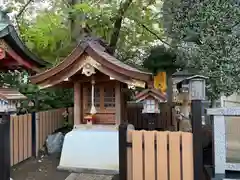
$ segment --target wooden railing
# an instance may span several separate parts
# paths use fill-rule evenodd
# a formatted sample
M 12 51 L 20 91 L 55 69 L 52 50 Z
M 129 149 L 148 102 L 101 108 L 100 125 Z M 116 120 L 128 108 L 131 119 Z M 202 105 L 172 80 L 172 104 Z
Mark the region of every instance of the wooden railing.
M 123 128 L 120 125 L 119 132 L 119 162 L 120 180 L 150 180 L 148 179 L 156 180 L 194 180 L 194 168 L 193 137 L 193 133 L 183 132 L 155 131 L 135 130 L 130 130 L 131 126 L 128 127 L 128 130 Z
M 10 149 L 11 161 L 11 165 L 14 165 L 32 156 L 32 114 L 25 114 L 27 115 L 11 116 L 10 121 Z
M 128 136 L 128 142 L 133 146 L 128 148 L 128 176 L 127 180 L 150 180 L 148 179 L 156 180 L 193 180 L 193 156 L 192 133 L 176 132 L 169 132 L 139 131 L 129 131 Z
M 48 135 L 53 133 L 56 130 L 62 127 L 63 127 L 64 119 L 63 112 L 64 114 L 65 108 L 61 108 L 61 109 L 52 110 L 48 111 L 44 111 L 36 113 L 37 127 L 37 133 L 36 140 L 37 144 L 36 153 L 38 153 L 39 149 L 41 149 L 43 146 Z
M 11 166 L 15 165 L 33 156 L 37 156 L 39 151 L 43 146 L 48 135 L 52 133 L 63 126 L 64 122 L 64 118 L 63 114 L 66 109 L 62 108 L 63 109 L 58 109 L 40 112 L 31 114 L 19 115 L 11 115 L 10 120 L 10 146 Z

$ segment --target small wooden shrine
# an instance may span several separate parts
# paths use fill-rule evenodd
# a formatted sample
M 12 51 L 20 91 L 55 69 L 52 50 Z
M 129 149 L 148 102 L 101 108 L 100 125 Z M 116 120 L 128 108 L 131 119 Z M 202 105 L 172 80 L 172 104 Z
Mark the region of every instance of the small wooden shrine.
M 165 103 L 167 100 L 166 96 L 163 94 L 158 90 L 154 88 L 148 88 L 150 89 L 146 89 L 141 92 L 137 94 L 135 98 L 137 103 L 139 102 L 143 102 L 143 113 L 160 113 L 159 103 Z
M 26 99 L 28 98 L 15 89 L 9 88 L 0 88 L 0 113 L 3 112 L 16 112 L 17 110 L 17 102 L 18 104 L 20 100 Z
M 143 104 L 142 115 L 142 123 L 146 125 L 145 129 L 152 130 L 156 130 L 159 123 L 159 122 L 156 121 L 162 121 L 161 117 L 159 120 L 159 116 L 161 112 L 160 103 L 165 103 L 167 99 L 165 94 L 162 93 L 158 90 L 160 89 L 152 88 L 148 88 L 137 94 L 135 98 L 137 103 L 140 102 L 144 103 Z
M 126 118 L 126 95 L 123 90 L 129 86 L 133 86 L 145 88 L 148 84 L 148 82 L 151 82 L 153 77 L 151 73 L 141 71 L 126 64 L 118 60 L 108 52 L 110 52 L 109 48 L 104 41 L 98 38 L 88 37 L 81 41 L 68 57 L 55 67 L 31 77 L 31 82 L 38 85 L 42 88 L 57 86 L 74 88 L 74 124 L 77 125 L 83 123 L 83 119 L 88 115 L 94 116 L 96 123 L 105 124 L 118 124 Z
M 7 16 L 6 12 L 0 11 L 0 70 L 1 72 L 9 70 L 26 69 L 33 73 L 34 72 L 39 72 L 41 68 L 45 67 L 49 64 L 48 63 L 42 60 L 37 57 L 32 53 L 30 51 L 24 44 L 19 37 L 16 31 L 16 30 L 10 21 L 8 16 Z

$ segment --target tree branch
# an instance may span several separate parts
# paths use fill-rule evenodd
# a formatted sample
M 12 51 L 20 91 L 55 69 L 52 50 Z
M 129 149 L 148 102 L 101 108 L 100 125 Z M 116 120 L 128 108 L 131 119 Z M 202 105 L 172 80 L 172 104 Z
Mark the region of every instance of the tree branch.
M 147 26 L 136 20 L 134 20 L 137 24 L 141 26 L 146 30 L 153 35 L 164 44 L 169 46 L 172 47 L 172 45 L 165 41 L 156 33 L 149 28 Z
M 116 47 L 119 37 L 120 31 L 122 24 L 122 23 L 124 16 L 125 13 L 131 4 L 132 2 L 132 0 L 126 0 L 126 1 L 120 4 L 120 7 L 118 11 L 117 16 L 113 19 L 115 19 L 115 21 L 112 34 L 110 40 L 111 53 L 114 54 Z
M 35 0 L 28 0 L 28 1 L 19 12 L 16 16 L 16 18 L 19 18 L 23 13 L 26 9 L 29 4 Z

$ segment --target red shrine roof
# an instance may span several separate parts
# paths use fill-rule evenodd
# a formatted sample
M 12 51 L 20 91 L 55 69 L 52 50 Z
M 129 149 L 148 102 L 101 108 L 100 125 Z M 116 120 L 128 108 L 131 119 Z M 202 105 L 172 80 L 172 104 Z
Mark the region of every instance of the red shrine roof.
M 130 66 L 120 61 L 110 54 L 108 47 L 102 40 L 95 38 L 87 37 L 77 45 L 77 46 L 68 57 L 65 58 L 61 63 L 54 67 L 31 77 L 30 79 L 32 83 L 40 85 L 43 88 L 50 87 L 62 83 L 67 79 L 71 82 L 71 77 L 82 71 L 83 67 L 87 64 L 89 64 L 102 73 L 111 77 L 121 82 L 129 84 L 133 83 L 134 85 L 142 87 L 146 82 L 146 84 L 152 80 L 152 74 L 148 72 L 145 72 Z
M 148 98 L 148 97 L 152 97 L 160 102 L 166 102 L 167 100 L 167 99 L 166 95 L 162 93 L 158 90 L 154 88 L 148 88 L 150 89 L 146 89 L 142 91 L 135 96 L 136 102 L 140 102 Z
M 44 61 L 36 56 L 31 52 L 30 51 L 21 40 L 18 35 L 16 30 L 9 19 L 9 18 L 6 13 L 7 12 L 0 11 L 0 64 L 0 71 L 11 70 L 13 70 L 21 68 L 33 71 L 33 72 L 37 72 L 41 71 L 38 69 L 45 67 L 49 65 L 49 63 Z

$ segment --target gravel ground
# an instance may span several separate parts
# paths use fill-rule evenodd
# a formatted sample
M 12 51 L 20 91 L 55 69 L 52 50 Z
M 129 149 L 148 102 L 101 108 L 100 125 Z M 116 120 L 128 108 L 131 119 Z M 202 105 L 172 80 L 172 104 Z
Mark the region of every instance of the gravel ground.
M 40 159 L 31 158 L 23 162 L 12 168 L 11 174 L 11 178 L 14 180 L 64 180 L 68 177 L 70 173 L 66 172 L 60 172 L 56 170 L 57 165 L 58 167 L 59 162 L 59 158 L 55 156 L 46 156 Z

